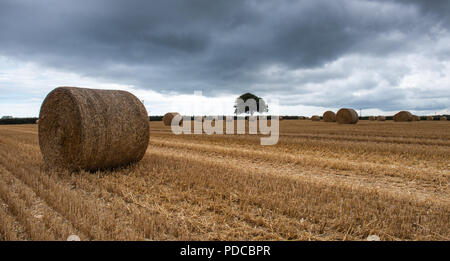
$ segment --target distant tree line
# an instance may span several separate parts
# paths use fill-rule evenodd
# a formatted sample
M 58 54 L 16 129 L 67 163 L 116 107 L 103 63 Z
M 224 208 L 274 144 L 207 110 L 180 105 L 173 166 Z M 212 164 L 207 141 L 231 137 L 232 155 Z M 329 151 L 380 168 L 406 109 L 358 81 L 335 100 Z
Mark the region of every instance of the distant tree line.
M 4 117 L 0 118 L 0 125 L 13 124 L 35 124 L 37 119 L 38 119 L 37 117 L 25 118 L 9 118 L 11 117 L 3 118 Z
M 39 119 L 37 117 L 21 118 L 11 118 L 7 117 L 3 118 L 4 117 L 0 118 L 0 125 L 15 124 L 35 124 L 37 119 Z M 157 115 L 153 116 L 149 116 L 149 121 L 162 121 L 163 116 L 160 116 Z M 300 119 L 298 118 L 302 116 L 282 116 L 284 120 L 295 120 Z M 445 116 L 449 121 L 450 119 L 450 115 L 434 115 L 434 120 L 439 121 L 441 116 Z M 234 116 L 234 120 L 237 120 L 238 117 L 248 119 L 249 116 Z M 365 116 L 363 117 L 359 117 L 360 120 L 368 120 L 370 116 Z M 386 120 L 393 120 L 393 116 L 386 116 Z M 420 116 L 421 121 L 422 120 L 426 120 L 427 116 Z M 267 115 L 267 119 L 271 119 L 271 115 Z M 193 120 L 195 116 L 190 116 L 192 121 Z M 225 120 L 225 116 L 223 116 L 224 118 Z
M 443 114 L 445 115 L 429 115 L 433 117 L 433 120 L 438 121 L 439 121 L 441 116 L 444 116 L 448 119 L 446 120 L 450 120 L 450 115 L 449 115 Z M 362 116 L 364 117 L 359 117 L 360 120 L 369 120 L 369 117 L 371 116 Z M 420 120 L 427 120 L 427 116 L 419 116 Z M 386 120 L 393 120 L 393 116 L 386 116 Z
M 162 121 L 163 116 L 149 116 L 149 120 L 152 121 Z M 293 120 L 298 120 L 299 118 L 299 116 L 280 116 L 284 118 L 282 119 Z M 241 118 L 248 120 L 249 116 L 233 116 L 234 120 L 237 120 L 238 118 L 242 119 Z M 196 116 L 182 116 L 185 117 L 190 117 L 191 120 L 194 120 Z M 267 115 L 267 119 L 270 120 L 272 116 L 268 115 Z M 205 115 L 202 117 L 213 116 L 217 116 L 215 115 Z M 226 116 L 222 115 L 223 118 L 225 119 Z

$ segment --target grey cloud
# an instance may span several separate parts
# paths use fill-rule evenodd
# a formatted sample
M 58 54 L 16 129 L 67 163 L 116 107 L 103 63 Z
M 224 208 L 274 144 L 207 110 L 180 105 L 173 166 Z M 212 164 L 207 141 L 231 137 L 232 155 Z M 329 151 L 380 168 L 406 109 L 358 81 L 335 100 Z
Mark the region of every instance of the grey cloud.
M 195 90 L 202 90 L 208 95 L 254 91 L 261 95 L 271 93 L 282 95 L 303 94 L 316 99 L 308 102 L 308 99 L 297 101 L 316 105 L 343 104 L 388 108 L 401 103 L 402 91 L 392 95 L 390 99 L 380 97 L 376 99 L 348 96 L 340 89 L 330 89 L 320 99 L 307 85 L 323 83 L 326 87 L 328 81 L 349 78 L 356 68 L 328 71 L 325 66 L 343 57 L 351 55 L 386 57 L 419 52 L 424 46 L 424 35 L 431 35 L 430 28 L 436 25 L 449 30 L 448 16 L 449 10 L 448 1 L 390 1 L 386 0 L 370 1 L 241 1 L 237 0 L 217 1 L 202 0 L 144 1 L 107 1 L 7 0 L 0 3 L 0 55 L 10 56 L 85 75 L 134 85 L 138 88 L 167 92 L 191 93 Z M 279 66 L 287 71 L 325 68 L 296 77 L 272 77 L 264 75 L 263 71 L 272 66 Z M 393 88 L 406 72 L 399 69 L 394 72 L 390 71 L 381 73 Z M 354 83 L 356 89 L 372 89 L 379 85 L 375 79 Z M 359 64 L 361 68 L 371 65 Z M 382 66 L 375 71 L 383 71 Z

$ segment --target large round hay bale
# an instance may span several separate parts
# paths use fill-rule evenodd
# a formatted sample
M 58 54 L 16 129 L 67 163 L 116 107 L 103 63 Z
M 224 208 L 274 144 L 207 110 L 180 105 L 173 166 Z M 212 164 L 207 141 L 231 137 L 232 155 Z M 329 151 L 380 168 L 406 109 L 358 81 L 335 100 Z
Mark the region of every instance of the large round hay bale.
M 163 118 L 163 122 L 165 126 L 171 126 L 173 118 L 177 115 L 181 115 L 179 113 L 175 112 L 169 112 L 165 114 Z M 180 122 L 181 125 L 182 121 L 182 119 Z
M 315 115 L 311 117 L 311 120 L 314 121 L 320 121 L 320 119 L 321 121 L 320 116 Z
M 35 124 L 39 124 L 39 120 L 38 118 L 35 122 Z
M 427 116 L 426 119 L 428 121 L 432 121 L 435 119 L 431 116 Z
M 87 170 L 107 169 L 126 165 L 141 160 L 145 153 L 149 140 L 149 130 L 148 115 L 144 106 L 138 98 L 128 92 L 119 90 L 104 90 L 70 87 L 59 87 L 50 92 L 45 99 L 40 110 L 38 132 L 40 149 L 45 162 L 49 166 L 74 170 L 82 169 Z
M 447 119 L 447 117 L 445 116 L 441 116 L 440 119 L 442 121 L 446 121 Z
M 336 115 L 336 121 L 341 124 L 356 124 L 358 121 L 359 120 L 358 115 L 355 110 L 347 108 L 343 108 L 339 110 Z
M 371 121 L 375 121 L 375 117 L 373 116 L 369 116 L 369 120 Z
M 412 121 L 420 121 L 420 117 L 416 115 L 413 115 L 412 117 Z
M 408 111 L 401 111 L 394 115 L 394 121 L 399 122 L 405 122 L 412 121 L 413 119 L 413 115 Z
M 380 121 L 386 121 L 386 117 L 384 116 L 377 116 L 377 120 Z
M 323 118 L 324 122 L 335 122 L 336 120 L 336 114 L 332 111 L 327 111 L 323 113 Z

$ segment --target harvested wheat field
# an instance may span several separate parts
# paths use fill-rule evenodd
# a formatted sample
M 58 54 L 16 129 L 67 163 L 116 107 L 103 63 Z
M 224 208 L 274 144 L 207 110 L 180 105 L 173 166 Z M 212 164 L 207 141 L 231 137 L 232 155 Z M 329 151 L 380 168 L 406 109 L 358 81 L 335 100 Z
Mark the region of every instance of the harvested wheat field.
M 364 240 L 370 235 L 377 235 L 383 240 L 450 240 L 450 193 L 449 189 L 450 167 L 450 122 L 426 121 L 405 123 L 362 121 L 355 125 L 326 124 L 322 122 L 286 120 L 280 123 L 280 139 L 276 146 L 261 146 L 258 135 L 175 135 L 161 122 L 150 122 L 150 142 L 143 159 L 135 165 L 113 171 L 81 172 L 56 172 L 45 168 L 38 144 L 37 125 L 0 125 L 0 236 L 2 240 L 65 240 L 69 235 L 76 234 L 83 240 Z

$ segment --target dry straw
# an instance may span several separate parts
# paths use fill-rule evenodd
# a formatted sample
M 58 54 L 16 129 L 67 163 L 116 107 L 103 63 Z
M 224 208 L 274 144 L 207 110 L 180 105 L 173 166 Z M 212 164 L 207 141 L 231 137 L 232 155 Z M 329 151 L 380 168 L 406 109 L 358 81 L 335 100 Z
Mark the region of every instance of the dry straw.
M 332 111 L 327 111 L 323 113 L 323 118 L 324 122 L 335 122 L 336 120 L 336 114 Z
M 321 121 L 320 116 L 315 115 L 311 117 L 311 120 L 314 121 L 320 121 L 320 119 Z
M 440 119 L 442 121 L 446 121 L 447 119 L 447 117 L 445 116 L 441 116 Z
M 44 160 L 48 166 L 58 167 L 74 170 L 82 169 L 87 170 L 107 169 L 126 165 L 141 160 L 145 153 L 149 140 L 149 125 L 147 112 L 141 101 L 129 92 L 117 90 L 103 90 L 69 87 L 58 87 L 48 94 L 41 107 L 39 118 L 39 144 Z
M 431 116 L 427 116 L 426 119 L 428 121 L 432 121 L 435 119 Z
M 347 108 L 343 108 L 339 110 L 336 115 L 336 121 L 341 124 L 356 124 L 358 121 L 359 120 L 358 115 L 355 110 Z
M 171 126 L 172 122 L 172 120 L 175 116 L 180 115 L 179 113 L 175 112 L 169 112 L 165 114 L 163 118 L 163 122 L 165 126 Z M 181 118 L 180 124 L 182 123 L 182 119 Z
M 379 121 L 386 121 L 386 117 L 384 116 L 378 116 L 377 119 Z
M 408 111 L 401 111 L 394 115 L 394 121 L 399 122 L 405 122 L 412 121 L 413 119 L 413 115 Z
M 39 124 L 39 120 L 38 118 L 35 122 L 35 124 Z
M 413 117 L 412 120 L 413 121 L 420 121 L 420 117 L 416 115 L 411 116 Z
M 369 120 L 371 121 L 375 121 L 375 117 L 373 116 L 369 116 Z

